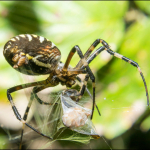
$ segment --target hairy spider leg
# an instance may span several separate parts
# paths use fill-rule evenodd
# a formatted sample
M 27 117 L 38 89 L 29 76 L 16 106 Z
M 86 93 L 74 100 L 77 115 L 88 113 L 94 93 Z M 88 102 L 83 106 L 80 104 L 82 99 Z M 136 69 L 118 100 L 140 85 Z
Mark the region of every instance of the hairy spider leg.
M 120 54 L 115 52 L 110 49 L 105 48 L 105 46 L 103 46 L 99 48 L 86 59 L 88 60 L 86 60 L 88 64 L 101 52 L 104 50 L 106 50 L 109 54 L 114 56 L 127 62 L 133 66 L 137 68 L 142 78 L 142 82 L 143 81 L 146 92 L 147 102 L 148 107 L 149 105 L 149 99 L 148 90 L 144 76 L 138 64 L 139 63 L 137 63 L 130 59 Z M 85 68 L 84 65 L 80 68 L 83 69 Z
M 44 104 L 45 105 L 53 105 L 53 103 L 51 103 L 45 102 L 38 97 L 37 93 L 45 89 L 46 88 L 48 88 L 46 86 L 43 86 L 39 87 L 34 87 L 31 94 L 33 95 L 31 96 L 34 96 L 38 102 L 42 105 Z M 89 91 L 85 85 L 86 90 L 91 98 L 92 100 L 92 96 L 90 92 Z M 83 82 L 81 80 L 77 75 L 76 79 L 81 83 Z M 96 107 L 99 115 L 101 116 L 100 112 L 97 105 L 95 104 Z M 84 94 L 83 92 L 82 96 Z M 56 102 L 55 104 L 57 104 Z
M 13 99 L 11 95 L 11 93 L 15 92 L 16 91 L 30 87 L 41 85 L 47 84 L 47 81 L 45 80 L 42 81 L 29 83 L 16 86 L 11 88 L 7 90 L 7 97 L 11 105 L 15 115 L 18 120 L 23 123 L 22 132 L 21 134 L 23 134 L 24 126 L 24 124 L 28 126 L 30 128 L 39 134 L 50 139 L 51 139 L 50 137 L 45 135 L 41 133 L 37 130 L 33 128 L 33 127 L 28 124 L 27 124 L 25 120 L 21 118 L 21 116 L 16 107 L 13 101 Z M 28 107 L 29 105 L 30 106 L 32 102 L 32 99 L 31 99 L 28 104 L 28 106 L 27 105 L 26 111 L 28 112 L 30 107 Z M 26 113 L 25 113 L 24 117 L 25 119 L 27 118 Z M 21 138 L 21 143 L 22 141 L 22 136 Z M 21 148 L 21 144 L 20 147 L 18 148 Z
M 43 86 L 39 87 L 34 87 L 32 93 L 31 93 L 35 98 L 38 102 L 39 103 L 42 105 L 44 104 L 45 105 L 53 105 L 53 103 L 51 103 L 45 102 L 38 97 L 37 93 L 49 87 L 50 86 Z
M 24 121 L 26 121 L 28 116 L 28 113 L 32 104 L 34 98 L 31 94 L 30 99 L 26 108 L 23 118 Z M 22 125 L 21 136 L 19 149 L 23 148 L 22 147 L 23 135 L 25 124 Z
M 85 59 L 83 55 L 81 50 L 78 45 L 77 45 L 73 47 L 70 52 L 68 56 L 65 64 L 62 70 L 65 72 L 66 72 L 70 62 L 72 58 L 76 51 L 79 56 L 82 62 L 82 65 L 84 65 L 86 69 L 86 71 L 89 75 L 90 79 L 92 80 L 93 94 L 93 100 L 92 113 L 91 118 L 92 120 L 94 110 L 95 102 L 95 77 L 90 68 L 88 65 L 88 64 Z
M 105 46 L 101 46 L 103 47 L 100 47 L 86 59 L 87 63 L 90 64 L 93 59 L 101 52 L 104 50 L 105 50 Z M 88 78 L 87 80 L 88 77 L 89 76 L 85 77 L 85 82 L 84 82 L 82 87 L 80 91 L 82 92 L 78 92 L 80 93 L 83 92 L 82 93 L 78 100 L 81 99 L 81 98 L 83 95 L 85 91 L 85 88 L 89 94 L 90 96 L 90 93 L 87 88 L 86 86 L 87 84 Z M 95 104 L 96 107 L 99 114 L 100 115 L 101 115 L 97 105 Z M 77 79 L 79 82 L 82 82 L 80 78 L 78 76 Z M 84 64 L 81 68 L 82 69 L 86 68 L 85 67 Z
M 97 55 L 101 53 L 101 52 L 105 50 L 105 47 L 103 46 L 101 47 L 100 47 L 89 56 L 86 61 L 87 61 L 88 64 L 90 64 L 93 59 L 96 58 Z M 83 69 L 82 66 L 81 69 Z
M 110 49 L 108 49 L 103 46 L 99 48 L 95 51 L 95 52 L 88 57 L 86 61 L 87 61 L 88 64 L 101 52 L 104 50 L 105 50 L 110 54 L 114 56 L 127 62 L 133 66 L 137 68 L 141 76 L 145 87 L 147 100 L 147 104 L 149 107 L 149 98 L 148 91 L 145 79 L 143 74 L 138 64 L 139 63 L 137 63 L 130 59 L 120 54 L 115 52 Z M 82 66 L 81 69 L 83 69 L 86 67 Z
M 97 45 L 101 43 L 105 48 L 109 48 L 109 45 L 106 43 L 108 42 L 106 42 L 102 39 L 96 39 L 86 52 L 84 55 L 84 59 L 87 59 L 88 57 L 95 48 Z M 75 68 L 81 68 L 82 64 L 82 63 L 81 59 L 78 64 L 77 64 Z
M 101 52 L 106 49 L 105 48 L 103 45 L 102 47 L 100 47 L 86 59 L 87 63 L 90 64 L 93 59 Z M 87 77 L 85 77 L 83 85 L 79 93 L 82 95 L 80 97 L 79 95 L 79 100 L 81 98 L 84 93 L 87 83 L 88 79 L 88 75 L 85 76 Z M 86 68 L 85 67 L 84 64 L 81 68 L 82 69 Z M 78 81 L 79 81 L 79 80 L 78 79 Z
M 93 99 L 91 94 L 87 87 L 85 87 L 85 88 L 87 92 L 91 98 L 92 99 Z M 99 115 L 101 116 L 101 114 L 97 105 L 96 106 L 96 102 L 95 101 L 95 105 Z M 83 82 L 81 80 L 78 76 L 76 77 L 77 81 L 79 81 L 81 83 Z M 80 84 L 80 86 L 81 86 L 81 85 Z
M 80 59 L 82 56 L 80 56 L 84 54 L 80 54 L 81 53 L 80 52 L 83 53 L 81 51 L 79 47 L 79 49 L 77 47 L 79 46 L 74 46 L 71 50 L 64 65 L 62 71 L 65 72 L 69 72 L 67 73 L 71 75 L 72 74 L 76 75 L 74 74 L 85 74 L 86 72 L 86 71 L 82 69 L 82 70 L 79 68 L 80 69 L 68 70 L 68 67 L 72 58 L 76 51 L 77 51 L 78 54 L 78 52 L 79 51 L 80 51 L 79 53 L 78 55 L 79 55 Z
M 101 52 L 105 50 L 110 54 L 116 57 L 125 61 L 129 63 L 135 67 L 137 68 L 140 73 L 141 76 L 144 83 L 145 88 L 146 92 L 147 100 L 147 104 L 149 107 L 149 98 L 148 91 L 145 79 L 143 74 L 138 64 L 130 59 L 126 57 L 121 55 L 121 54 L 115 52 L 110 49 L 105 48 L 105 46 L 101 46 L 103 47 L 100 47 L 86 59 L 86 60 L 88 64 L 91 63 L 92 60 Z M 81 68 L 82 69 L 84 69 L 85 68 L 84 64 Z M 78 80 L 79 82 L 79 79 Z
M 32 103 L 34 99 L 34 97 L 35 97 L 37 101 L 41 104 L 48 105 L 52 105 L 52 103 L 48 103 L 43 101 L 38 97 L 36 93 L 37 93 L 43 90 L 48 87 L 51 87 L 48 85 L 49 86 L 44 85 L 46 86 L 40 85 L 42 86 L 37 86 L 33 88 L 31 93 L 30 100 L 28 103 L 26 110 L 23 117 L 23 120 L 26 121 L 28 116 L 29 111 L 31 107 Z M 24 127 L 24 123 L 23 125 L 21 133 L 21 137 L 20 148 L 21 150 L 22 144 L 23 135 Z M 40 134 L 42 134 L 41 131 Z
M 84 81 L 81 83 L 83 83 L 81 88 L 79 92 L 79 96 L 78 97 L 77 102 L 80 100 L 84 93 L 87 85 L 87 81 L 89 80 L 89 75 L 88 73 L 85 77 Z
M 115 52 L 110 49 L 105 48 L 106 51 L 110 54 L 114 56 L 127 62 L 133 66 L 137 68 L 141 76 L 145 87 L 147 100 L 147 104 L 149 107 L 149 98 L 148 91 L 145 79 L 143 74 L 138 64 L 139 63 L 137 63 L 130 59 L 120 54 Z

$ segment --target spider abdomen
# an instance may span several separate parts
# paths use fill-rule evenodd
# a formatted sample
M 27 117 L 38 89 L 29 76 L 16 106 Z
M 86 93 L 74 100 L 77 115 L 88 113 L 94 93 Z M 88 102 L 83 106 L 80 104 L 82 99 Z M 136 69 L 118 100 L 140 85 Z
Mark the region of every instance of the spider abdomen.
M 30 75 L 37 75 L 48 74 L 56 68 L 61 57 L 61 54 L 58 48 L 52 42 L 45 38 L 44 37 L 31 34 L 22 34 L 12 38 L 5 44 L 3 53 L 7 61 L 13 68 L 22 73 Z

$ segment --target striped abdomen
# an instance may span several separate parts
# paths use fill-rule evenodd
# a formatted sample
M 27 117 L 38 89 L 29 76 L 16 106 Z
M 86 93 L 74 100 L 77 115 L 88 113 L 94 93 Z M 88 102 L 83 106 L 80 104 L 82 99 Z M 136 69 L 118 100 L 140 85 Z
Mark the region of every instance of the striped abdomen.
M 3 53 L 6 59 L 11 66 L 20 72 L 26 74 L 33 75 L 37 75 L 48 74 L 56 68 L 61 57 L 61 54 L 58 48 L 52 42 L 45 38 L 44 37 L 31 34 L 22 34 L 12 38 L 5 44 Z

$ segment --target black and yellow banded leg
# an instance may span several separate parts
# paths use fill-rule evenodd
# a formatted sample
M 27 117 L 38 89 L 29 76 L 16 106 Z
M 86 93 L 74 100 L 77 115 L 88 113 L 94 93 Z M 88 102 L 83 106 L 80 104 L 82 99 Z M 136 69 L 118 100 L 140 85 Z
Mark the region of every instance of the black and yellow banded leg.
M 90 64 L 93 59 L 97 57 L 96 56 L 100 54 L 101 52 L 105 50 L 105 47 L 103 46 L 101 47 L 100 47 L 89 56 L 86 61 L 87 61 L 88 64 Z M 82 67 L 81 68 L 82 70 Z
M 130 59 L 120 54 L 115 52 L 110 49 L 106 49 L 108 48 L 104 49 L 110 54 L 114 56 L 127 62 L 133 66 L 137 68 L 141 76 L 145 87 L 147 99 L 147 104 L 149 107 L 149 98 L 148 91 L 145 79 L 143 74 L 138 64 L 139 63 L 137 63 Z
M 141 76 L 145 87 L 147 100 L 147 104 L 149 107 L 149 98 L 148 91 L 145 79 L 143 74 L 138 64 L 132 60 L 120 54 L 115 52 L 110 49 L 109 49 L 104 46 L 103 46 L 99 48 L 95 51 L 95 52 L 88 57 L 87 60 L 86 60 L 88 64 L 91 63 L 91 62 L 98 54 L 104 50 L 105 50 L 110 54 L 116 57 L 125 61 L 129 63 L 133 66 L 137 68 Z M 83 69 L 86 67 L 82 66 L 81 69 Z
M 89 79 L 89 75 L 87 74 L 85 77 L 84 82 L 83 80 L 81 88 L 79 92 L 78 99 L 76 101 L 78 102 L 80 100 L 84 93 L 86 88 L 88 79 Z
M 87 85 L 87 81 L 89 80 L 89 75 L 88 73 L 85 77 L 84 82 L 83 80 L 83 84 L 79 92 L 79 96 L 78 97 L 77 102 L 80 100 L 84 93 Z M 93 101 L 92 111 L 91 115 L 91 119 L 92 119 L 94 111 L 94 106 L 96 105 Z
M 86 86 L 86 90 L 89 95 L 91 98 L 92 100 L 93 98 L 90 92 Z M 101 114 L 97 105 L 96 106 L 96 102 L 95 101 L 95 105 L 99 115 L 101 116 Z M 77 75 L 76 79 L 81 83 L 83 82 L 81 80 Z
M 103 46 L 101 47 L 100 47 L 89 56 L 86 60 L 89 65 L 94 59 L 94 57 L 95 59 L 97 55 L 101 53 L 101 52 L 105 50 L 105 47 Z M 82 66 L 81 69 L 84 69 L 85 67 L 86 66 Z
M 11 105 L 15 115 L 18 120 L 24 123 L 23 118 L 22 120 L 21 116 L 18 111 L 13 101 L 11 94 L 12 93 L 19 90 L 30 87 L 36 86 L 40 84 L 44 84 L 46 82 L 44 81 L 39 81 L 41 82 L 36 82 L 24 84 L 13 87 L 7 90 L 7 97 Z
M 34 98 L 35 96 L 35 98 L 38 102 L 39 103 L 42 105 L 53 105 L 53 103 L 45 102 L 38 97 L 37 93 L 47 88 L 47 86 L 43 86 L 39 87 L 34 87 L 31 94 Z M 49 87 L 49 86 L 48 85 L 48 87 Z
M 69 65 L 72 58 L 75 53 L 76 52 L 75 47 L 73 47 L 70 52 L 64 65 L 63 69 L 62 69 L 64 72 L 67 71 Z
M 86 85 L 85 89 L 91 98 L 92 100 L 93 98 L 89 90 L 88 89 Z M 95 105 L 99 115 L 101 116 L 101 114 L 97 105 L 96 106 L 96 102 L 95 101 Z M 76 77 L 77 81 L 79 81 L 81 83 L 83 82 L 81 80 L 78 76 Z M 82 85 L 78 84 L 82 87 L 83 83 Z
M 88 57 L 95 48 L 97 45 L 101 43 L 104 47 L 108 49 L 109 47 L 110 46 L 106 43 L 108 42 L 106 42 L 102 39 L 96 39 L 86 52 L 84 55 L 84 58 L 87 59 Z M 80 68 L 82 65 L 82 61 L 80 60 L 78 64 L 77 63 L 76 68 Z
M 97 45 L 101 43 L 105 48 L 109 48 L 109 46 L 107 42 L 106 42 L 102 39 L 96 39 L 94 42 L 86 52 L 84 55 L 85 60 L 91 53 L 95 48 Z
M 92 109 L 94 112 L 95 100 L 95 77 L 90 68 L 88 65 L 88 64 L 85 58 L 84 57 L 82 52 L 78 45 L 77 45 L 73 47 L 70 52 L 68 56 L 65 64 L 64 65 L 63 69 L 62 70 L 63 72 L 67 72 L 68 67 L 72 58 L 76 51 L 79 56 L 81 60 L 79 61 L 81 61 L 83 66 L 85 66 L 86 70 L 87 71 L 83 73 L 87 73 L 86 72 L 88 73 L 91 80 L 92 80 L 93 94 L 93 105 Z M 69 74 L 69 71 L 68 72 Z
M 34 98 L 41 104 L 48 105 L 52 105 L 52 103 L 48 103 L 41 100 L 37 95 L 37 93 L 45 89 L 46 88 L 48 87 L 46 86 L 39 86 L 37 87 L 38 86 L 34 87 L 31 93 L 30 100 L 28 103 L 26 110 L 23 117 L 23 120 L 26 121 L 28 116 L 29 111 L 31 107 L 32 103 L 34 99 Z M 22 144 L 23 134 L 24 128 L 24 124 L 23 124 L 21 133 L 21 137 L 20 148 L 21 150 Z
M 28 114 L 32 104 L 34 97 L 32 96 L 30 96 L 30 99 L 27 106 L 24 114 L 23 119 L 25 122 L 27 120 Z M 23 136 L 25 125 L 25 124 L 24 122 L 22 126 L 21 137 L 19 149 L 23 148 L 22 147 Z
M 94 112 L 94 107 L 95 109 L 94 105 L 95 107 L 95 77 L 90 68 L 88 65 L 88 64 L 84 57 L 80 48 L 79 49 L 79 45 L 78 47 L 77 45 L 73 47 L 72 51 L 74 54 L 77 50 L 77 52 L 82 62 L 82 65 L 85 66 L 85 67 L 90 79 L 91 79 L 92 83 L 93 91 L 93 101 L 92 112 Z M 92 120 L 93 115 L 92 113 L 91 118 Z
M 87 58 L 87 60 L 86 60 L 89 65 L 91 62 L 100 53 L 105 50 L 105 46 L 100 47 L 98 49 Z M 98 106 L 95 104 L 96 108 L 99 114 L 101 116 L 99 109 L 98 109 Z M 85 86 L 87 92 L 88 92 L 89 95 L 91 95 L 86 86 Z M 77 79 L 81 83 L 81 79 L 78 76 Z M 83 85 L 84 85 L 88 83 L 86 81 L 89 81 L 85 79 L 85 83 Z M 81 67 L 81 69 L 84 69 L 85 67 L 84 65 Z M 82 94 L 84 90 L 84 86 L 82 88 L 81 90 L 82 90 Z M 93 111 L 92 111 L 92 116 L 93 116 Z M 79 98 L 80 98 L 80 97 Z M 91 97 L 92 98 L 92 97 Z M 92 110 L 93 110 L 93 109 Z
M 52 103 L 48 103 L 41 100 L 37 95 L 37 93 L 49 87 L 53 87 L 54 85 L 49 83 L 49 81 L 48 83 L 47 80 L 45 85 L 41 85 L 40 83 L 40 86 L 35 86 L 32 90 L 30 98 L 30 100 L 26 109 L 23 119 L 26 120 L 27 118 L 28 113 L 31 106 L 32 102 L 34 98 L 35 97 L 37 101 L 41 104 L 50 105 L 52 105 Z
M 24 125 L 26 125 L 33 130 L 39 134 L 50 139 L 51 139 L 50 137 L 43 134 L 38 131 L 28 124 L 26 122 L 23 117 L 23 120 L 15 105 L 13 101 L 13 99 L 11 95 L 11 93 L 12 93 L 19 90 L 30 87 L 35 86 L 41 85 L 45 84 L 45 80 L 42 81 L 36 82 L 24 84 L 13 87 L 7 90 L 7 97 L 10 103 L 16 117 L 19 121 L 23 123 L 23 127 L 22 130 L 24 129 Z M 30 106 L 32 102 L 33 101 L 29 102 L 28 106 Z M 21 144 L 20 147 L 18 148 L 21 148 Z M 28 107 L 27 108 L 28 110 Z

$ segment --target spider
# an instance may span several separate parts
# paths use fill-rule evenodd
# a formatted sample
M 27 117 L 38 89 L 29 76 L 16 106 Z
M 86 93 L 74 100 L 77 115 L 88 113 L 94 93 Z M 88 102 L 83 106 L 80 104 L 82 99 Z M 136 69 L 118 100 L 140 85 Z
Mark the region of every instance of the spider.
M 149 107 L 149 99 L 147 87 L 145 79 L 141 70 L 138 64 L 130 59 L 115 52 L 111 50 L 109 45 L 104 40 L 100 39 L 96 39 L 86 52 L 84 55 L 78 45 L 74 46 L 71 50 L 67 58 L 65 63 L 60 62 L 61 54 L 59 50 L 54 43 L 43 37 L 32 34 L 22 34 L 12 38 L 5 44 L 3 53 L 8 63 L 15 69 L 20 72 L 24 74 L 31 75 L 44 75 L 49 74 L 49 77 L 46 79 L 41 81 L 24 84 L 12 87 L 7 90 L 7 96 L 15 115 L 17 119 L 23 123 L 22 131 L 21 136 L 21 142 L 22 140 L 24 125 L 26 125 L 41 135 L 51 139 L 52 138 L 41 133 L 28 124 L 26 122 L 27 116 L 33 100 L 33 95 L 47 88 L 56 86 L 60 83 L 62 85 L 66 85 L 67 87 L 71 87 L 78 81 L 82 83 L 80 90 L 76 96 L 78 97 L 77 101 L 79 101 L 87 89 L 86 86 L 89 79 L 92 81 L 93 95 L 92 99 L 93 99 L 91 118 L 92 119 L 95 106 L 97 107 L 95 103 L 95 77 L 92 71 L 89 66 L 89 64 L 97 55 L 103 51 L 107 51 L 109 54 L 114 56 L 127 62 L 137 68 L 142 78 L 145 87 L 147 99 L 147 104 Z M 30 100 L 26 109 L 23 119 L 17 109 L 14 103 L 12 98 L 11 93 L 29 87 L 34 87 L 32 91 Z M 71 60 L 76 51 L 80 59 L 80 60 L 74 68 L 69 66 Z M 83 83 L 78 76 L 80 74 L 86 74 Z M 42 101 L 37 96 L 37 100 L 42 104 L 51 104 Z M 96 46 L 101 43 L 103 45 L 97 49 L 92 53 Z

